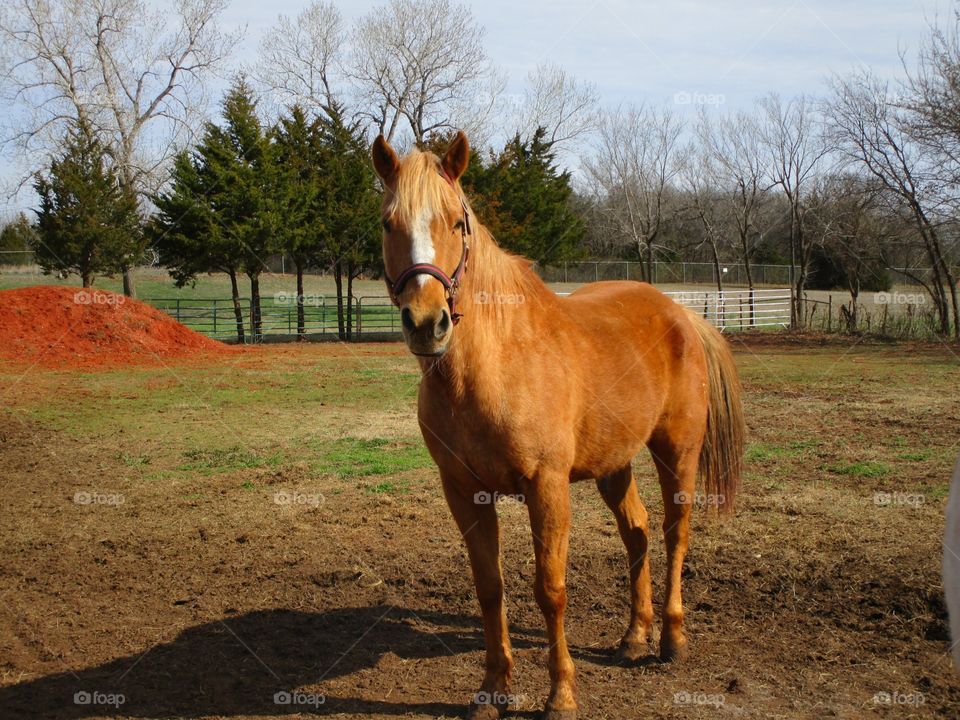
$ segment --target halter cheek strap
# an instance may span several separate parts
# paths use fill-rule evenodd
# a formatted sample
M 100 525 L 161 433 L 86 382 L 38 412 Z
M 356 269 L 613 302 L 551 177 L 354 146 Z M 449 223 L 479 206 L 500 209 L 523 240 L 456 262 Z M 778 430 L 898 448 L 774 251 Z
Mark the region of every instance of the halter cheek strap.
M 428 275 L 438 280 L 444 287 L 451 318 L 453 324 L 457 324 L 462 317 L 462 313 L 456 312 L 456 301 L 462 277 L 466 272 L 469 254 L 469 245 L 467 239 L 471 232 L 469 213 L 465 200 L 460 195 L 460 200 L 463 211 L 463 217 L 461 230 L 462 240 L 462 250 L 460 260 L 452 275 L 448 275 L 439 266 L 429 263 L 417 263 L 406 268 L 393 281 L 385 272 L 384 276 L 391 299 L 394 305 L 400 307 L 399 296 L 406 284 L 413 278 L 420 275 Z M 455 184 L 441 167 L 441 175 L 453 186 Z

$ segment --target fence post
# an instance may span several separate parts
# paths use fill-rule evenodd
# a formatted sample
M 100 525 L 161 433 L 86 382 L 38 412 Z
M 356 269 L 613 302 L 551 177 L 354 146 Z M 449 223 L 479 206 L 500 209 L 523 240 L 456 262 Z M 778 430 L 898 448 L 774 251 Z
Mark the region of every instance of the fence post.
M 832 332 L 832 294 L 828 294 L 828 332 Z
M 362 332 L 362 318 L 363 314 L 362 309 L 362 297 L 357 297 L 356 302 L 357 316 L 356 321 L 357 337 L 361 336 Z
M 216 336 L 217 334 L 217 315 L 218 307 L 217 302 L 218 302 L 215 298 L 213 301 L 213 335 Z
M 177 322 L 181 322 L 180 303 L 181 303 L 180 298 L 177 298 L 176 303 L 176 318 Z

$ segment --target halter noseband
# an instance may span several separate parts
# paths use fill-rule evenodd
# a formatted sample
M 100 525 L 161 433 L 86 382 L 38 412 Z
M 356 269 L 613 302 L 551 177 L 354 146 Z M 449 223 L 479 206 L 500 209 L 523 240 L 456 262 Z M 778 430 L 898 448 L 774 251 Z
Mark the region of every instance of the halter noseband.
M 461 228 L 462 242 L 462 251 L 460 260 L 452 275 L 448 275 L 439 266 L 429 263 L 417 263 L 406 268 L 393 281 L 384 271 L 384 276 L 392 302 L 395 306 L 400 307 L 399 296 L 406 284 L 413 278 L 420 275 L 428 275 L 438 280 L 444 286 L 446 298 L 453 324 L 457 324 L 462 317 L 462 313 L 456 312 L 456 302 L 461 280 L 466 271 L 469 252 L 468 236 L 472 235 L 469 217 L 469 211 L 464 199 L 461 194 L 459 198 L 464 214 Z M 453 188 L 454 182 L 441 167 L 441 174 Z

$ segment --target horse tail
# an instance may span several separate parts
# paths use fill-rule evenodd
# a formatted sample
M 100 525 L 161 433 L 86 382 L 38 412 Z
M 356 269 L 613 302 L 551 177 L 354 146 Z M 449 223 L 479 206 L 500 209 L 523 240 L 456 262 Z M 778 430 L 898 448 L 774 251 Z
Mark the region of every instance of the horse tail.
M 706 432 L 699 460 L 699 472 L 706 494 L 715 498 L 716 505 L 723 513 L 733 513 L 742 471 L 746 429 L 741 396 L 741 386 L 733 356 L 728 343 L 719 331 L 696 313 L 691 312 L 693 323 L 704 349 L 707 363 L 708 407 Z

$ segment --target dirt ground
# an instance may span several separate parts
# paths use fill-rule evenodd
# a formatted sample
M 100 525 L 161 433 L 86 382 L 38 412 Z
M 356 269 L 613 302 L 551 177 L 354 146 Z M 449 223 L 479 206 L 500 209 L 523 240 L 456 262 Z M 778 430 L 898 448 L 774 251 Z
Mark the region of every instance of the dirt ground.
M 319 714 L 348 718 L 459 718 L 482 674 L 482 636 L 466 557 L 432 471 L 415 444 L 414 397 L 417 368 L 398 346 L 265 347 L 204 368 L 195 363 L 123 372 L 41 371 L 0 363 L 0 541 L 0 718 L 256 718 Z M 696 513 L 684 587 L 692 656 L 665 666 L 652 656 L 626 667 L 612 657 L 627 613 L 626 559 L 613 522 L 590 482 L 574 486 L 567 628 L 577 669 L 582 718 L 960 718 L 960 682 L 951 665 L 939 569 L 946 483 L 957 452 L 960 364 L 956 348 L 771 337 L 733 339 L 744 381 L 751 445 L 738 515 L 727 522 Z M 501 502 L 509 612 L 515 651 L 515 718 L 534 718 L 548 691 L 545 639 L 532 591 L 532 548 L 523 505 Z M 635 467 L 655 527 L 663 514 L 650 462 L 642 456 Z M 344 438 L 371 455 L 371 464 L 356 468 L 334 452 Z M 652 550 L 655 598 L 662 589 L 663 543 L 655 535 Z

